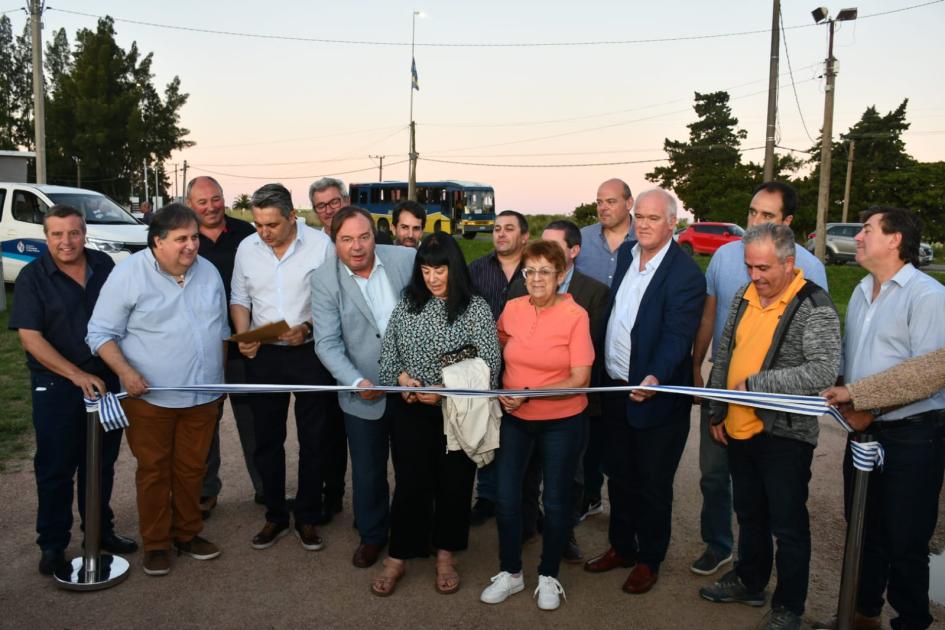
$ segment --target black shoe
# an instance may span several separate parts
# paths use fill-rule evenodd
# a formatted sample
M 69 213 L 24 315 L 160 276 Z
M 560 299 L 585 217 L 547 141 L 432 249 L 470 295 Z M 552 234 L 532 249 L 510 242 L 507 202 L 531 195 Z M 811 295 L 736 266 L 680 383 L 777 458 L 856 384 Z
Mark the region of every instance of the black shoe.
M 324 502 L 326 511 L 329 511 L 333 514 L 337 514 L 343 512 L 343 495 L 335 497 L 325 497 Z
M 113 532 L 109 532 L 102 534 L 100 541 L 100 550 L 113 554 L 129 554 L 138 551 L 138 543 L 132 539 L 121 536 Z
M 318 525 L 325 525 L 329 523 L 333 520 L 334 514 L 332 510 L 328 505 L 323 503 L 321 513 L 315 524 Z
M 47 576 L 51 576 L 58 570 L 67 566 L 68 563 L 62 550 L 43 550 L 38 567 L 40 574 Z
M 204 496 L 200 498 L 199 505 L 203 520 L 206 520 L 210 517 L 213 510 L 218 504 L 218 498 L 215 496 Z
M 495 503 L 491 500 L 479 497 L 476 501 L 470 513 L 470 525 L 475 526 L 482 525 L 490 518 L 495 517 Z
M 570 564 L 583 564 L 584 558 L 581 550 L 572 531 L 562 556 L 563 561 Z

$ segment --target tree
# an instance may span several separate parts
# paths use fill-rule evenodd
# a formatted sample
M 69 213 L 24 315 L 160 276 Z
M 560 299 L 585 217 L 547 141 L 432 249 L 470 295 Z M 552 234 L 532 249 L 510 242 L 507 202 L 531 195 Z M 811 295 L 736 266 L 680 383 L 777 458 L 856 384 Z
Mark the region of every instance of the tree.
M 55 94 L 59 90 L 63 77 L 71 73 L 73 65 L 72 55 L 65 29 L 61 27 L 54 35 L 52 40 L 46 44 L 44 56 L 44 63 L 47 85 L 47 97 Z
M 58 34 L 52 44 L 56 53 L 53 63 L 56 72 L 46 111 L 48 179 L 52 182 L 74 183 L 73 154 L 82 158 L 83 184 L 120 200 L 126 200 L 132 187 L 144 188 L 140 172 L 142 161 L 153 163 L 168 159 L 172 151 L 193 145 L 185 139 L 189 131 L 179 126 L 179 112 L 189 96 L 181 91 L 177 76 L 165 87 L 163 99 L 151 82 L 152 54 L 141 59 L 136 43 L 126 52 L 116 43 L 113 19 L 107 17 L 98 21 L 96 30 L 83 29 L 78 32 L 70 64 L 62 48 L 68 46 Z M 165 192 L 169 183 L 164 174 L 160 176 Z
M 576 207 L 572 214 L 573 221 L 580 227 L 581 227 L 595 223 L 598 219 L 596 202 L 591 202 Z
M 673 191 L 694 214 L 697 220 L 742 221 L 749 203 L 753 180 L 750 169 L 741 163 L 740 144 L 748 133 L 737 128 L 738 120 L 732 114 L 728 92 L 721 91 L 704 94 L 696 92 L 694 109 L 699 119 L 688 125 L 690 132 L 688 142 L 665 139 L 664 146 L 670 165 L 657 167 L 645 175 L 647 179 Z
M 252 209 L 252 204 L 251 199 L 248 194 L 243 193 L 237 196 L 234 200 L 232 204 L 232 209 L 237 210 L 241 210 L 248 211 Z
M 15 127 L 17 123 L 17 106 L 14 94 L 14 72 L 15 48 L 11 20 L 4 14 L 0 19 L 0 149 L 5 150 L 15 149 L 17 144 Z

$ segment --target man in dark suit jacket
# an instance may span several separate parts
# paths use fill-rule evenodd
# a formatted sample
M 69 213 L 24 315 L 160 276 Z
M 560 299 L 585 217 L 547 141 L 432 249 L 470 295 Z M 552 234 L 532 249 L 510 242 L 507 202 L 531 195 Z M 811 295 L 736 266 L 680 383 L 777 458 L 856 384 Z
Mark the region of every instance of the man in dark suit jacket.
M 339 384 L 366 387 L 377 383 L 381 342 L 389 318 L 412 274 L 415 254 L 414 249 L 375 244 L 371 215 L 363 209 L 349 206 L 338 211 L 332 218 L 331 232 L 338 258 L 327 261 L 312 274 L 312 304 L 314 327 L 315 350 L 320 360 Z M 387 469 L 391 415 L 399 410 L 399 396 L 367 391 L 362 393 L 344 392 L 338 393 L 351 453 L 354 515 L 361 541 L 352 558 L 353 565 L 363 568 L 373 565 L 387 540 L 389 527 L 389 493 Z
M 588 312 L 591 334 L 595 344 L 595 360 L 592 373 L 591 386 L 599 384 L 602 362 L 602 325 L 610 294 L 609 288 L 604 284 L 578 271 L 573 264 L 581 250 L 581 230 L 573 223 L 566 220 L 549 222 L 542 234 L 542 239 L 556 242 L 563 248 L 567 265 L 565 279 L 559 289 L 559 293 L 569 293 L 577 304 Z M 574 478 L 573 496 L 575 503 L 573 507 L 574 517 L 568 546 L 565 550 L 563 558 L 566 562 L 581 562 L 583 558 L 572 528 L 580 519 L 584 487 L 584 473 L 588 459 L 593 459 L 592 465 L 600 467 L 600 454 L 590 450 L 588 440 L 592 425 L 600 424 L 601 406 L 597 395 L 589 397 L 588 424 L 581 456 Z M 534 531 L 539 512 L 539 497 L 541 477 L 540 460 L 534 452 L 525 477 L 523 492 L 523 519 L 525 533 Z M 515 278 L 509 288 L 509 299 L 527 295 L 523 277 Z
M 676 201 L 668 192 L 655 188 L 638 196 L 634 208 L 637 241 L 620 247 L 604 341 L 604 385 L 688 385 L 692 384 L 691 350 L 702 312 L 706 284 L 702 271 L 672 240 L 676 219 Z M 691 400 L 682 396 L 635 390 L 629 397 L 625 394 L 604 395 L 603 412 L 607 436 L 604 459 L 611 505 L 610 549 L 585 564 L 586 571 L 601 572 L 620 567 L 634 567 L 622 588 L 632 594 L 646 593 L 654 585 L 670 539 L 674 476 L 689 433 Z

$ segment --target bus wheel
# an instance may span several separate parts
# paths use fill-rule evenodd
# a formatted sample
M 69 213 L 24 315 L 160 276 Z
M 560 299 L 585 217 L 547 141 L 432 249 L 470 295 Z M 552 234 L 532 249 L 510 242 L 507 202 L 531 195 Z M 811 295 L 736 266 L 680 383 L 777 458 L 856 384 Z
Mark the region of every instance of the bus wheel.
M 476 235 L 476 232 L 464 232 L 463 234 L 463 238 L 469 240 L 475 239 Z

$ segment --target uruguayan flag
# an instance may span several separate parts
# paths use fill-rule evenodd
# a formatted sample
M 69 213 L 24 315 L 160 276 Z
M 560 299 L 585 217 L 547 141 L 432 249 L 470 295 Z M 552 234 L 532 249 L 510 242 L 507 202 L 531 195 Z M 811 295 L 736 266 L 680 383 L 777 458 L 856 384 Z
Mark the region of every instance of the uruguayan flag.
M 106 392 L 103 396 L 96 399 L 84 398 L 87 412 L 99 411 L 100 421 L 104 430 L 110 431 L 129 427 L 129 421 L 120 404 L 116 395 L 110 392 Z

